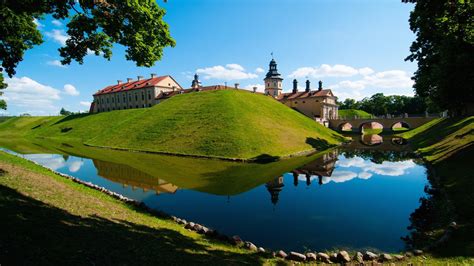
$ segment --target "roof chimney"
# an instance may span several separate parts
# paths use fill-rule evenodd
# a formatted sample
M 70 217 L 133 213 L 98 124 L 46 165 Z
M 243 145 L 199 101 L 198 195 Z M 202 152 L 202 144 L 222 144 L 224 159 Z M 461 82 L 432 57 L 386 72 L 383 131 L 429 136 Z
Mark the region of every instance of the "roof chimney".
M 133 78 L 127 78 L 127 83 L 131 83 L 129 82 L 133 81 Z
M 322 85 L 322 81 L 320 79 L 319 84 L 318 91 L 321 91 L 323 87 Z
M 253 92 L 256 93 L 257 89 L 257 87 L 255 85 L 253 88 Z
M 310 81 L 308 80 L 306 80 L 306 87 L 305 92 L 310 92 Z
M 296 79 L 294 79 L 293 82 L 293 93 L 297 93 L 298 91 L 297 87 L 297 83 L 298 83 Z
M 154 73 L 151 73 L 151 78 L 156 78 L 158 76 Z
M 143 78 L 143 76 L 137 76 L 138 81 L 142 80 Z
M 234 87 L 235 85 L 235 89 L 239 89 L 239 85 L 241 85 L 239 83 L 235 83 Z
M 119 85 L 122 84 L 122 80 L 117 80 L 117 84 Z

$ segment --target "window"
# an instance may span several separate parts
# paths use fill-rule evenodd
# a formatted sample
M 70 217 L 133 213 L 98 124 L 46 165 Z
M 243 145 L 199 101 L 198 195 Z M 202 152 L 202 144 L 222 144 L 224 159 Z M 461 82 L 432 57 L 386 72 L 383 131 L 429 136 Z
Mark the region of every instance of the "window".
M 107 97 L 106 102 L 109 103 L 109 99 Z
M 143 91 L 141 95 L 142 97 L 142 101 L 146 100 L 145 99 L 145 98 Z
M 129 96 L 129 102 L 133 101 L 132 100 L 130 93 Z
M 148 92 L 148 100 L 151 100 L 151 94 L 152 93 Z
M 112 96 L 111 102 L 114 103 L 114 98 Z
M 147 106 L 151 107 L 153 105 L 151 103 Z
M 295 101 L 294 104 L 297 104 L 297 101 Z
M 135 101 L 138 101 L 138 96 L 135 92 Z M 137 107 L 138 109 L 138 106 Z

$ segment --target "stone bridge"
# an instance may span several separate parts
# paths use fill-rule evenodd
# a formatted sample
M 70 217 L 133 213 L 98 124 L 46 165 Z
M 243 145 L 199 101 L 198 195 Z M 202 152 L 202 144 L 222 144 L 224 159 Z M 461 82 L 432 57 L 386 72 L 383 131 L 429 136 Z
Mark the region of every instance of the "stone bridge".
M 392 131 L 393 126 L 398 123 L 407 128 L 412 129 L 416 128 L 439 117 L 401 117 L 381 118 L 376 118 L 357 118 L 339 119 L 335 119 L 329 120 L 329 128 L 334 130 L 341 131 L 344 126 L 350 125 L 353 132 L 362 132 L 362 127 L 365 125 L 369 125 L 374 122 L 379 124 L 383 126 L 383 131 Z

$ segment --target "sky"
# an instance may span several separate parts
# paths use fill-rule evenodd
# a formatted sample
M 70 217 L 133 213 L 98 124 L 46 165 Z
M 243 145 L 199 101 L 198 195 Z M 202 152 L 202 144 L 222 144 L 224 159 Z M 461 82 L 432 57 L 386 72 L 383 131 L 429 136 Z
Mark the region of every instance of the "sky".
M 3 97 L 7 100 L 8 110 L 0 112 L 4 115 L 18 115 L 24 113 L 35 115 L 56 115 L 62 107 L 75 112 L 88 110 L 94 92 L 120 80 L 142 76 L 149 77 L 151 73 L 170 75 L 184 88 L 190 88 L 193 73 L 198 73 L 203 85 L 229 84 L 239 83 L 241 88 L 257 87 L 263 92 L 263 81 L 272 53 L 278 64 L 278 69 L 283 78 L 283 91 L 291 91 L 293 79 L 297 79 L 302 90 L 305 80 L 310 79 L 312 88 L 317 88 L 319 79 L 323 82 L 323 87 L 331 89 L 340 100 L 348 98 L 361 99 L 379 92 L 389 95 L 413 95 L 413 83 L 411 77 L 416 69 L 416 63 L 403 61 L 409 55 L 409 47 L 415 36 L 409 29 L 408 19 L 413 4 L 402 4 L 400 0 L 179 0 L 169 0 L 165 3 L 160 0 L 157 4 L 166 10 L 165 21 L 169 24 L 171 35 L 176 41 L 175 48 L 165 48 L 163 59 L 150 68 L 137 67 L 134 62 L 125 60 L 124 46 L 114 45 L 112 60 L 108 61 L 100 56 L 88 55 L 81 66 L 75 62 L 66 66 L 61 65 L 58 49 L 67 39 L 66 27 L 67 21 L 59 21 L 47 16 L 35 22 L 43 35 L 44 43 L 26 52 L 24 59 L 19 65 L 15 77 L 5 79 L 9 85 Z

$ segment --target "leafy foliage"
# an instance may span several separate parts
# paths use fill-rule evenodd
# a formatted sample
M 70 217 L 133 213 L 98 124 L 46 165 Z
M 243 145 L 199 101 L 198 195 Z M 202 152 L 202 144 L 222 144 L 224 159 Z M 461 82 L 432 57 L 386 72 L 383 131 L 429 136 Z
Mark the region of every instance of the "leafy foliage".
M 448 109 L 455 115 L 461 115 L 474 112 L 474 70 L 473 62 L 474 46 L 474 18 L 473 14 L 474 6 L 469 0 L 450 0 L 444 1 L 416 0 L 414 9 L 410 16 L 410 28 L 417 36 L 410 49 L 411 53 L 405 60 L 418 61 L 418 68 L 414 76 L 416 93 L 422 97 L 428 99 L 443 108 Z
M 63 0 L 58 1 L 48 0 L 41 1 L 29 0 L 16 1 L 12 0 L 0 1 L 0 60 L 2 65 L 0 69 L 0 89 L 7 87 L 3 80 L 3 70 L 11 77 L 15 74 L 15 67 L 22 61 L 25 51 L 43 42 L 41 34 L 34 21 L 41 18 L 45 15 L 51 15 L 56 19 L 70 20 L 67 24 L 69 37 L 65 46 L 59 49 L 63 64 L 70 64 L 73 60 L 82 64 L 85 56 L 89 53 L 102 56 L 107 59 L 111 58 L 113 44 L 117 43 L 126 47 L 126 59 L 134 61 L 139 66 L 149 67 L 162 58 L 164 48 L 169 46 L 173 47 L 175 42 L 170 35 L 168 25 L 162 20 L 165 12 L 154 0 Z M 6 105 L 4 101 L 0 101 L 0 108 L 5 109 Z
M 67 116 L 73 114 L 71 111 L 67 111 L 65 108 L 61 108 L 60 113 L 60 115 L 65 116 Z
M 381 93 L 373 94 L 370 98 L 365 98 L 360 101 L 357 101 L 353 99 L 346 99 L 344 102 L 340 103 L 340 110 L 351 109 L 359 109 L 371 114 L 378 115 L 392 114 L 393 115 L 400 115 L 405 113 L 412 114 L 422 114 L 426 111 L 433 112 L 439 112 L 440 110 L 435 106 L 427 102 L 422 98 L 417 96 L 413 97 L 396 95 L 386 96 Z

